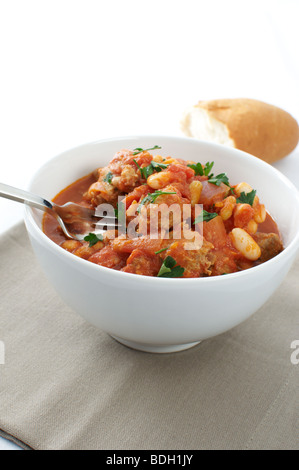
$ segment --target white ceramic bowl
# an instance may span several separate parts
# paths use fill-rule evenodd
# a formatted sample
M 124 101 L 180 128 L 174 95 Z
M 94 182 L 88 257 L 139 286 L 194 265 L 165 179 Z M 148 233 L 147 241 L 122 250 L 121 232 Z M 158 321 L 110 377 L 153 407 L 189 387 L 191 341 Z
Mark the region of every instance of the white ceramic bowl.
M 255 189 L 260 198 L 276 221 L 282 234 L 285 250 L 277 256 L 263 264 L 245 271 L 218 277 L 183 279 L 156 278 L 124 273 L 90 263 L 71 254 L 59 247 L 41 231 L 42 212 L 27 207 L 25 211 L 25 221 L 34 251 L 47 276 L 65 302 L 89 322 L 103 330 L 125 345 L 144 351 L 155 352 L 171 352 L 186 349 L 207 338 L 220 334 L 242 322 L 259 309 L 275 291 L 289 271 L 299 246 L 299 197 L 296 188 L 277 169 L 250 155 L 227 147 L 186 138 L 168 137 L 156 135 L 109 139 L 83 145 L 65 152 L 45 164 L 33 178 L 29 190 L 51 200 L 59 191 L 97 167 L 106 165 L 119 149 L 149 148 L 159 144 L 162 148 L 160 154 L 202 162 L 215 161 L 214 174 L 226 172 L 232 185 L 245 180 Z

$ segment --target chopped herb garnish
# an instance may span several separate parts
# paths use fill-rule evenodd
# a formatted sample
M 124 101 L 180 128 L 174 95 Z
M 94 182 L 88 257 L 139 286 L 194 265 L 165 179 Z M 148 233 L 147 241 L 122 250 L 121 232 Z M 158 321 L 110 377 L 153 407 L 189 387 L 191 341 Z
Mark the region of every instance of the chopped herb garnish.
M 108 172 L 104 179 L 102 180 L 109 183 L 110 185 L 112 181 L 112 179 L 114 176 L 112 172 Z
M 200 223 L 205 221 L 206 223 L 219 215 L 216 213 L 211 213 L 204 210 L 203 210 L 196 219 L 195 218 L 194 224 Z
M 133 160 L 134 162 L 140 171 L 142 175 L 142 169 L 138 163 L 134 158 Z
M 252 206 L 253 204 L 256 193 L 256 190 L 252 190 L 252 191 L 247 193 L 243 192 L 242 191 L 239 198 L 237 198 L 237 203 L 243 203 L 248 204 Z
M 141 177 L 147 180 L 147 179 L 150 175 L 154 173 L 154 169 L 151 164 L 143 168 L 140 168 Z
M 166 192 L 158 190 L 152 193 L 147 194 L 144 198 L 140 203 L 137 209 L 138 214 L 139 213 L 141 209 L 141 206 L 145 205 L 147 203 L 152 203 L 154 204 L 158 196 L 159 197 L 160 195 L 173 194 L 178 194 L 175 192 Z
M 161 253 L 162 252 L 166 251 L 168 248 L 168 247 L 164 248 L 163 248 L 156 252 L 155 253 L 156 255 Z
M 221 174 L 212 177 L 208 179 L 208 182 L 213 184 L 217 186 L 220 186 L 221 183 L 223 183 L 229 186 L 229 181 L 227 176 L 225 173 L 221 173 Z
M 195 175 L 206 176 L 212 177 L 213 175 L 214 174 L 210 174 L 210 172 L 214 164 L 214 162 L 207 162 L 204 166 L 200 163 L 193 164 L 187 165 L 187 166 L 191 168 L 195 171 Z
M 231 187 L 229 181 L 228 176 L 224 173 L 222 173 L 216 176 L 212 175 L 211 175 L 208 180 L 208 182 L 217 186 L 220 186 L 222 182 L 223 183 L 229 187 L 232 192 L 234 192 L 234 188 Z
M 141 175 L 142 178 L 147 179 L 150 175 L 154 173 L 154 171 L 160 172 L 168 166 L 167 164 L 160 163 L 153 161 L 148 166 L 141 168 L 140 166 L 135 159 L 133 161 L 137 166 L 140 171 Z
M 211 171 L 214 165 L 214 162 L 207 162 L 205 165 L 204 171 L 204 175 L 207 176 L 208 176 L 212 177 L 213 175 L 212 173 L 210 176 L 210 171 Z
M 103 236 L 101 235 L 97 235 L 94 233 L 90 233 L 83 239 L 88 242 L 89 242 L 89 247 L 93 247 L 97 242 L 102 241 L 103 241 Z
M 152 161 L 150 165 L 158 172 L 162 171 L 162 170 L 167 168 L 168 166 L 168 164 L 161 163 L 153 161 Z
M 178 277 L 182 277 L 184 272 L 184 268 L 178 265 L 176 266 L 177 263 L 175 259 L 170 256 L 167 256 L 164 261 L 161 267 L 157 276 L 158 277 L 173 278 Z
M 203 171 L 203 167 L 201 163 L 196 163 L 198 164 L 192 164 L 186 165 L 189 167 L 193 169 L 195 173 L 195 175 L 199 175 L 202 176 L 204 175 Z
M 134 156 L 137 155 L 142 152 L 152 150 L 161 149 L 161 147 L 156 145 L 154 147 L 146 149 L 140 148 L 136 148 L 133 150 L 133 154 Z

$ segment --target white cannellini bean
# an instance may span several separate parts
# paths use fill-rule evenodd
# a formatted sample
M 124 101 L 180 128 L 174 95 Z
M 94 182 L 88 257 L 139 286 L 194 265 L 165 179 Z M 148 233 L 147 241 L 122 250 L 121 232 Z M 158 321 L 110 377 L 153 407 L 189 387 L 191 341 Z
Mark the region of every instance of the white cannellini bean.
M 233 212 L 233 211 L 236 205 L 236 198 L 233 196 L 229 196 L 225 198 L 223 202 L 224 204 L 220 211 L 220 215 L 225 222 L 227 220 L 232 216 Z
M 191 198 L 191 205 L 193 206 L 200 203 L 199 202 L 203 186 L 201 182 L 196 180 L 194 180 L 189 186 Z
M 256 209 L 255 207 L 254 221 L 255 219 L 256 223 L 262 223 L 265 221 L 266 217 L 266 210 L 264 205 L 262 204 L 260 204 Z
M 252 235 L 256 233 L 258 229 L 258 223 L 253 219 L 251 219 L 248 223 L 246 227 L 246 229 L 250 235 Z
M 156 155 L 154 156 L 153 157 L 153 161 L 157 162 L 158 163 L 162 163 L 164 159 L 163 158 L 161 155 Z
M 246 194 L 252 191 L 252 187 L 247 183 L 245 182 L 241 182 L 235 186 L 234 191 L 238 198 L 241 194 L 243 192 Z
M 169 184 L 171 177 L 171 176 L 170 172 L 163 171 L 159 173 L 155 173 L 151 175 L 147 178 L 147 183 L 151 188 L 156 189 L 161 189 Z
M 235 248 L 247 259 L 254 261 L 258 259 L 261 255 L 261 250 L 259 246 L 255 241 L 244 229 L 238 228 L 234 228 L 231 232 L 231 236 L 232 242 Z

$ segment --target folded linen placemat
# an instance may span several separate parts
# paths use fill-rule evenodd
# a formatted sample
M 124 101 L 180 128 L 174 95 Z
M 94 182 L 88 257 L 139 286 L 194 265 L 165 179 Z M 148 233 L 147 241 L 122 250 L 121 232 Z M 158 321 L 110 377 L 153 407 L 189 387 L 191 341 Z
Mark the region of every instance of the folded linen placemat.
M 299 258 L 280 288 L 267 304 L 248 320 L 228 332 L 203 342 L 194 348 L 183 352 L 163 355 L 145 353 L 132 350 L 118 343 L 103 332 L 87 323 L 65 305 L 48 282 L 35 259 L 22 223 L 0 238 L 0 340 L 5 347 L 5 363 L 0 365 L 0 423 L 1 435 L 32 449 L 106 449 L 169 450 L 200 449 L 298 449 L 298 366 L 291 362 L 291 342 L 299 339 L 298 320 L 298 290 Z

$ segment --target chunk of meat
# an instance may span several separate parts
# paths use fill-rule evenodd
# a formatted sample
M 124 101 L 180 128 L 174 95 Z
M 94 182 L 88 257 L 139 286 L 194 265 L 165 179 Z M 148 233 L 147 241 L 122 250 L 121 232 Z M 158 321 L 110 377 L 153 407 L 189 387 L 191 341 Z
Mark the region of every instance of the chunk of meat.
M 144 250 L 137 249 L 132 252 L 127 261 L 126 266 L 121 270 L 125 272 L 142 275 L 149 276 L 157 276 L 161 266 L 162 262 L 158 255 L 154 256 L 148 255 Z
M 228 193 L 229 191 L 229 187 L 222 183 L 218 186 L 207 181 L 202 181 L 202 188 L 201 197 L 199 203 L 204 205 L 205 206 L 211 206 L 217 202 L 221 201 Z
M 85 244 L 74 251 L 73 252 L 75 255 L 79 257 L 87 260 L 88 259 L 95 253 L 100 250 L 104 247 L 104 244 L 101 240 L 94 245 L 90 247 L 88 244 Z
M 148 185 L 143 185 L 136 187 L 133 191 L 126 195 L 122 201 L 126 208 L 127 209 L 129 208 L 133 201 L 135 201 L 139 202 L 140 199 L 145 196 L 149 193 L 153 191 Z
M 140 185 L 142 180 L 142 176 L 137 166 L 143 167 L 149 165 L 152 160 L 152 156 L 147 152 L 142 152 L 135 156 L 133 151 L 124 150 L 123 151 L 117 152 L 111 162 L 107 166 L 97 170 L 98 180 L 92 184 L 85 195 L 85 199 L 90 202 L 94 207 L 105 202 L 110 202 L 115 206 L 118 196 L 124 193 L 130 193 L 135 187 Z
M 116 175 L 120 175 L 125 167 L 126 165 L 130 165 L 137 170 L 138 168 L 134 160 L 137 162 L 140 167 L 148 166 L 151 162 L 153 157 L 149 152 L 145 151 L 138 154 L 134 155 L 135 152 L 128 150 L 121 150 L 114 155 L 114 157 L 108 165 L 109 171 Z
M 129 254 L 138 249 L 142 249 L 146 254 L 154 256 L 156 252 L 169 245 L 169 240 L 157 239 L 151 239 L 145 236 L 144 237 L 134 238 L 117 238 L 112 242 L 114 250 L 118 253 L 125 253 Z
M 184 218 L 188 218 L 189 214 L 183 211 L 184 205 L 188 203 L 188 201 L 182 197 L 180 192 L 176 188 L 171 185 L 167 185 L 163 190 L 161 195 L 155 198 L 154 203 L 149 199 L 150 194 L 148 194 L 140 201 L 141 205 L 133 205 L 132 210 L 136 209 L 140 207 L 139 213 L 135 220 L 140 235 L 147 235 L 153 238 L 169 238 L 169 233 L 173 227 L 179 227 Z M 127 213 L 127 215 L 131 215 L 131 212 Z
M 110 203 L 116 203 L 118 195 L 119 194 L 116 188 L 109 183 L 104 181 L 101 175 L 100 180 L 92 184 L 87 192 L 84 196 L 86 200 L 90 202 L 91 205 L 95 207 L 103 203 L 109 202 Z
M 73 239 L 69 239 L 65 241 L 60 245 L 60 246 L 67 251 L 71 253 L 74 253 L 75 251 L 83 246 L 83 244 L 79 241 Z
M 280 238 L 277 234 L 273 233 L 263 233 L 257 232 L 253 237 L 259 246 L 261 250 L 261 256 L 258 260 L 262 263 L 274 257 L 279 254 L 283 250 L 283 246 L 282 242 Z
M 211 267 L 215 261 L 215 256 L 212 252 L 213 246 L 211 243 L 207 242 L 203 239 L 203 243 L 201 248 L 197 250 L 189 250 L 185 249 L 186 240 L 179 240 L 172 243 L 168 249 L 162 253 L 163 257 L 171 256 L 176 260 L 177 264 L 184 268 L 184 272 L 183 277 L 188 278 L 198 277 L 211 274 Z
M 137 184 L 137 183 L 140 184 L 141 177 L 138 173 L 138 170 L 136 165 L 134 163 L 134 166 L 130 165 L 125 165 L 121 173 L 120 177 L 116 177 L 115 179 L 112 179 L 112 184 L 115 184 L 119 191 L 123 192 L 127 192 L 127 193 L 133 190 Z
M 212 275 L 220 275 L 227 274 L 235 272 L 239 270 L 239 264 L 236 263 L 241 258 L 240 254 L 232 247 L 226 246 L 219 249 L 214 250 L 213 253 L 215 256 L 215 261 L 212 267 Z
M 106 267 L 118 270 L 122 269 L 126 264 L 127 258 L 129 256 L 123 253 L 118 253 L 113 250 L 112 246 L 107 246 L 99 251 L 93 254 L 88 260 L 93 263 Z
M 104 243 L 101 241 L 99 241 L 94 245 L 90 247 L 86 242 L 81 243 L 81 242 L 74 240 L 67 240 L 60 245 L 60 246 L 66 250 L 74 254 L 79 257 L 84 258 L 82 259 L 87 259 L 95 253 L 104 247 Z

